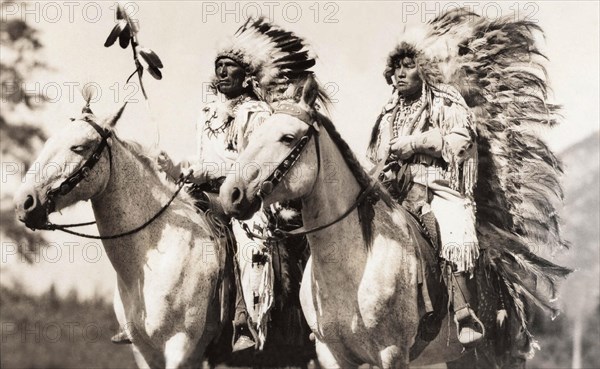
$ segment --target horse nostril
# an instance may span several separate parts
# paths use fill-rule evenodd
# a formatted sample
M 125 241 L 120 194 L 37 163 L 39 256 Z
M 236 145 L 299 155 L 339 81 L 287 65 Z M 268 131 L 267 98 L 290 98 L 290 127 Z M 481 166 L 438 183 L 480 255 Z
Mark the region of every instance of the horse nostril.
M 29 210 L 34 207 L 35 203 L 34 198 L 30 195 L 28 195 L 24 203 L 24 210 Z
M 232 204 L 236 204 L 239 203 L 242 197 L 242 192 L 238 187 L 234 187 L 231 196 Z

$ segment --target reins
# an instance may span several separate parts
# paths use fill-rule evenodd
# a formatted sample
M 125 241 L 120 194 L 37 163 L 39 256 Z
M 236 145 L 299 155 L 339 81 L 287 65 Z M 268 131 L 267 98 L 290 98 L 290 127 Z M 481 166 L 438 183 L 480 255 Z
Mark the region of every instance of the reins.
M 85 234 L 67 229 L 68 228 L 94 224 L 96 223 L 95 221 L 73 224 L 54 224 L 49 222 L 45 224 L 43 230 L 51 230 L 49 231 L 59 230 L 63 232 L 78 236 L 91 239 L 100 239 L 100 240 L 121 238 L 138 232 L 153 222 L 162 215 L 165 210 L 167 209 L 177 196 L 185 184 L 191 173 L 185 177 L 181 176 L 177 183 L 178 187 L 167 203 L 152 217 L 141 225 L 128 231 L 108 236 L 101 236 Z
M 83 179 L 88 177 L 91 171 L 100 159 L 101 155 L 105 148 L 108 150 L 109 162 L 109 177 L 112 173 L 112 152 L 111 147 L 108 142 L 112 135 L 112 131 L 103 128 L 91 120 L 85 119 L 84 121 L 94 128 L 102 138 L 100 142 L 92 154 L 86 161 L 83 166 L 70 175 L 57 188 L 49 190 L 47 194 L 47 200 L 45 208 L 47 216 L 55 210 L 56 197 L 60 196 L 64 196 L 71 192 Z M 69 224 L 56 224 L 48 222 L 38 229 L 51 231 L 58 230 L 70 234 L 90 239 L 98 239 L 102 240 L 119 238 L 137 233 L 149 225 L 162 215 L 178 195 L 187 181 L 194 174 L 190 171 L 185 177 L 181 175 L 177 182 L 177 189 L 165 205 L 147 221 L 131 230 L 109 236 L 93 235 L 78 232 L 67 229 L 95 224 L 95 221 Z
M 257 194 L 262 200 L 265 195 L 270 194 L 274 189 L 297 162 L 300 156 L 305 150 L 310 139 L 314 137 L 317 155 L 317 165 L 319 171 L 321 166 L 320 159 L 320 150 L 318 140 L 319 128 L 318 123 L 311 118 L 309 114 L 291 103 L 282 102 L 276 106 L 275 113 L 287 114 L 296 118 L 309 126 L 307 133 L 300 139 L 287 155 L 263 182 L 260 189 Z M 377 179 L 384 169 L 385 159 L 378 164 L 370 174 L 372 178 L 370 185 L 362 190 L 350 207 L 335 219 L 325 224 L 308 229 L 303 226 L 292 231 L 288 231 L 278 228 L 271 230 L 272 235 L 267 237 L 255 233 L 246 227 L 244 228 L 249 237 L 268 240 L 273 239 L 279 240 L 291 237 L 295 237 L 307 235 L 327 228 L 341 221 L 351 214 L 367 197 L 375 187 L 377 183 Z
M 281 239 L 292 237 L 302 236 L 310 234 L 327 228 L 341 221 L 351 214 L 367 197 L 371 192 L 374 188 L 377 182 L 376 181 L 372 181 L 368 188 L 363 189 L 359 195 L 350 207 L 343 213 L 334 220 L 322 225 L 307 229 L 303 226 L 299 228 L 295 229 L 291 231 L 285 231 L 281 229 L 277 228 L 272 231 L 273 235 L 272 238 Z

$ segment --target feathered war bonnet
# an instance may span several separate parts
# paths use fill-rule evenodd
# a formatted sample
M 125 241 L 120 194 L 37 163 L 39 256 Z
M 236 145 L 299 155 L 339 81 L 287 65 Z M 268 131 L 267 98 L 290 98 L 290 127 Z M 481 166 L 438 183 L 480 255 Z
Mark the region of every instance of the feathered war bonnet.
M 399 62 L 406 57 L 413 58 L 417 66 L 418 73 L 425 84 L 431 86 L 456 80 L 455 72 L 457 59 L 469 51 L 463 41 L 470 38 L 474 28 L 479 19 L 477 15 L 462 9 L 458 9 L 445 14 L 425 24 L 414 25 L 404 30 L 398 39 L 396 46 L 388 56 L 384 72 L 384 76 L 388 84 L 393 84 L 392 77 Z
M 229 58 L 240 64 L 246 70 L 246 77 L 245 84 L 251 87 L 258 98 L 269 103 L 279 99 L 291 84 L 296 83 L 312 73 L 309 69 L 315 65 L 315 59 L 302 39 L 296 35 L 266 21 L 262 17 L 256 20 L 249 18 L 238 30 L 233 36 L 228 39 L 219 47 L 215 62 L 222 58 Z
M 424 83 L 428 85 L 438 83 L 440 79 L 440 73 L 434 62 L 435 58 L 428 50 L 428 45 L 430 42 L 427 37 L 429 33 L 426 27 L 414 27 L 407 31 L 405 29 L 400 36 L 394 48 L 387 58 L 384 74 L 386 81 L 389 85 L 394 85 L 393 78 L 395 71 L 404 58 L 408 58 L 413 59 L 416 65 L 418 73 Z

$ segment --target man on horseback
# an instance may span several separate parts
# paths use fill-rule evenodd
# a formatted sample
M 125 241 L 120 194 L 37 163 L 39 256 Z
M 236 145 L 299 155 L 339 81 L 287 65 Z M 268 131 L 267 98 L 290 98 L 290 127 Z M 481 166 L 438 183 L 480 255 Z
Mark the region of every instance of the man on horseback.
M 217 100 L 206 105 L 197 124 L 198 143 L 197 162 L 184 161 L 176 165 L 163 152 L 158 161 L 162 169 L 173 179 L 192 171 L 192 195 L 213 206 L 221 184 L 227 174 L 244 175 L 244 168 L 234 167 L 238 154 L 247 144 L 251 134 L 272 113 L 268 103 L 282 97 L 290 84 L 314 65 L 315 61 L 309 56 L 302 39 L 262 20 L 249 19 L 218 53 L 215 59 L 215 76 L 212 85 Z M 237 289 L 234 322 L 234 352 L 251 347 L 263 348 L 266 336 L 270 310 L 274 302 L 274 268 L 281 273 L 281 260 L 276 268 L 272 263 L 273 249 L 265 242 L 271 221 L 281 221 L 292 227 L 299 222 L 299 212 L 292 208 L 276 205 L 256 213 L 251 219 L 244 221 L 233 220 L 231 223 L 237 246 L 236 255 L 236 285 Z M 287 214 L 287 218 L 282 220 L 282 213 Z
M 218 193 L 221 181 L 228 171 L 234 170 L 233 165 L 240 147 L 255 127 L 271 114 L 269 106 L 257 98 L 249 84 L 250 75 L 247 71 L 248 66 L 241 57 L 233 53 L 220 52 L 215 59 L 215 80 L 213 86 L 219 99 L 206 105 L 197 124 L 198 157 L 202 161 L 191 164 L 187 160 L 175 165 L 164 152 L 158 159 L 159 165 L 174 180 L 184 173 L 192 172 L 191 180 L 194 184 L 191 191 L 197 196 L 211 196 L 206 194 Z M 234 352 L 254 346 L 256 342 L 256 331 L 248 323 L 248 312 L 244 298 L 243 287 L 238 275 L 236 279 L 236 297 L 234 326 L 238 336 L 234 344 Z M 245 263 L 247 254 L 242 242 L 249 241 L 241 227 L 247 226 L 253 229 L 266 229 L 266 217 L 261 213 L 253 219 L 245 222 L 233 222 L 233 228 L 238 247 L 239 263 Z
M 246 140 L 252 130 L 271 114 L 269 106 L 257 98 L 248 82 L 250 77 L 246 71 L 248 67 L 239 56 L 232 53 L 219 53 L 215 60 L 215 80 L 213 86 L 218 98 L 215 102 L 208 103 L 203 109 L 197 124 L 198 157 L 201 161 L 185 160 L 175 164 L 164 151 L 158 158 L 158 163 L 162 170 L 173 180 L 177 180 L 180 176 L 191 172 L 189 179 L 193 184 L 191 192 L 196 196 L 204 196 L 204 202 L 213 206 L 210 194 L 217 193 L 222 179 L 232 167 L 238 152 L 238 140 Z M 236 283 L 237 287 L 236 300 L 236 308 L 234 324 L 240 334 L 234 346 L 234 351 L 254 346 L 255 341 L 247 322 L 247 311 L 240 283 Z M 254 228 L 258 226 L 265 228 L 264 217 L 256 217 L 256 219 L 242 223 Z M 112 341 L 119 343 L 127 338 L 125 332 L 120 332 Z
M 467 275 L 472 273 L 479 254 L 479 247 L 475 227 L 474 186 L 476 182 L 477 150 L 475 142 L 475 129 L 469 109 L 460 93 L 452 86 L 436 83 L 434 78 L 438 72 L 422 51 L 412 44 L 402 41 L 389 56 L 384 74 L 388 83 L 394 87 L 391 99 L 384 107 L 374 126 L 368 152 L 369 159 L 374 163 L 384 165 L 381 177 L 385 185 L 394 197 L 414 215 L 421 219 L 441 257 L 445 260 L 449 272 L 445 273 L 457 324 L 459 341 L 466 346 L 473 345 L 483 337 L 483 327 L 471 306 Z

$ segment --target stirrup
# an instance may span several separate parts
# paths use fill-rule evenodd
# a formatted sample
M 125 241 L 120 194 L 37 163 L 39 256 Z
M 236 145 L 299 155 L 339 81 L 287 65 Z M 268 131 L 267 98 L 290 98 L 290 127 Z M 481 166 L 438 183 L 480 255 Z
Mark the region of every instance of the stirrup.
M 244 324 L 245 325 L 237 326 L 234 322 L 233 327 L 232 348 L 232 352 L 236 352 L 240 351 L 245 350 L 252 347 L 256 347 L 256 343 L 255 338 L 249 335 L 254 335 L 251 329 L 249 328 L 248 323 Z M 245 328 L 249 333 L 244 332 L 240 332 L 238 337 L 238 330 L 242 330 L 240 329 Z
M 467 305 L 455 312 L 454 319 L 457 325 L 457 337 L 460 343 L 467 349 L 477 345 L 485 335 L 485 328 L 483 324 L 470 307 L 471 306 Z
M 114 344 L 132 344 L 132 342 L 125 330 L 124 330 L 120 328 L 119 332 L 113 336 L 111 338 L 111 342 Z
M 242 351 L 255 346 L 257 344 L 249 336 L 245 335 L 240 335 L 238 339 L 235 342 L 232 349 L 232 353 L 235 352 Z

